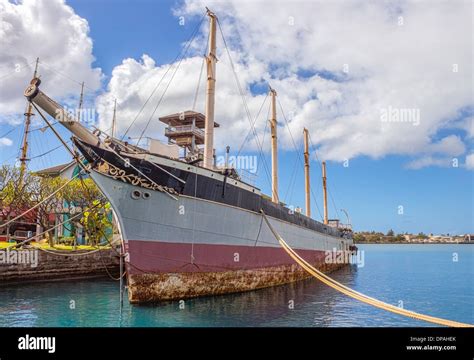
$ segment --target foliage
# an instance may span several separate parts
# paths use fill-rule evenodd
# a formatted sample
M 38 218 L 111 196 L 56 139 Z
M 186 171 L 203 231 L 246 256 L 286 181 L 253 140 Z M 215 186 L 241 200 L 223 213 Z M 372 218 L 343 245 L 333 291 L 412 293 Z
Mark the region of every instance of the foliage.
M 38 207 L 20 220 L 38 224 L 44 229 L 50 229 L 54 224 L 55 214 L 64 214 L 65 209 L 74 210 L 68 215 L 72 216 L 84 210 L 83 216 L 78 217 L 66 224 L 70 231 L 74 233 L 74 228 L 78 225 L 84 226 L 84 230 L 91 244 L 97 244 L 99 240 L 111 225 L 108 214 L 111 210 L 110 205 L 91 179 L 83 179 L 77 178 L 71 181 L 60 177 L 47 177 L 32 173 L 26 173 L 22 178 L 18 167 L 2 166 L 0 170 L 0 216 L 7 221 L 22 212 L 34 206 Z M 50 245 L 53 245 L 53 230 L 47 232 L 45 236 L 49 241 Z
M 20 209 L 27 208 L 29 204 L 28 191 L 28 185 L 31 181 L 31 174 L 25 174 L 22 180 L 21 177 L 21 173 L 19 168 L 3 165 L 0 169 L 0 216 L 5 219 L 9 219 L 15 216 L 15 213 Z M 24 219 L 25 222 L 32 219 Z
M 101 238 L 107 237 L 107 229 L 112 225 L 107 215 L 110 213 L 111 209 L 110 203 L 106 202 L 101 202 L 101 200 L 95 200 L 92 202 L 92 206 L 96 211 L 90 210 L 85 211 L 81 220 L 81 224 L 83 225 L 85 230 L 89 237 L 89 243 L 95 245 L 99 244 Z
M 403 234 L 399 234 L 395 237 L 394 241 L 398 242 L 402 242 L 405 241 L 405 238 Z
M 61 236 L 63 237 L 59 237 L 59 243 L 62 244 L 69 245 L 73 245 L 75 240 L 75 237 L 73 236 Z

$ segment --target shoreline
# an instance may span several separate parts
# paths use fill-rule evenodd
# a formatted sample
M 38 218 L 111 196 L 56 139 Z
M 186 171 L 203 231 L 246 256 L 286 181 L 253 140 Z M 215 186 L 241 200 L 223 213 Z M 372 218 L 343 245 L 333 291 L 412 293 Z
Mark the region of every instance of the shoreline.
M 445 242 L 354 242 L 354 245 L 384 245 L 388 244 L 405 245 L 464 245 L 469 244 L 474 245 L 474 242 L 455 242 L 451 243 Z

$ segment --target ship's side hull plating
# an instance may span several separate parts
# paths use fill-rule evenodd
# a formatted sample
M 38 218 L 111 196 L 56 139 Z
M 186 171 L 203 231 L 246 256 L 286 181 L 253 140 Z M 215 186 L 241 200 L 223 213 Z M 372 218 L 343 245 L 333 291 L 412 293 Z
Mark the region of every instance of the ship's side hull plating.
M 126 246 L 129 289 L 129 298 L 132 303 L 177 299 L 206 295 L 211 295 L 250 290 L 282 284 L 302 279 L 307 276 L 282 249 L 266 225 L 261 214 L 220 203 L 183 195 L 172 196 L 168 193 L 144 188 L 92 171 L 91 176 L 109 199 L 116 214 Z M 272 225 L 292 247 L 314 265 L 323 270 L 331 270 L 341 265 L 325 263 L 325 250 L 347 249 L 352 240 L 321 233 L 303 227 L 270 217 Z

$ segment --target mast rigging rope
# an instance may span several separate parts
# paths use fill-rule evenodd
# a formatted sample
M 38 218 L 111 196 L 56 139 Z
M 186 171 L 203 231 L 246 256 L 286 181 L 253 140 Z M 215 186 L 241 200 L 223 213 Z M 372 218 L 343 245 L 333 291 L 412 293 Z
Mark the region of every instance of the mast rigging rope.
M 187 45 L 175 58 L 165 72 L 155 87 L 150 95 L 144 103 L 137 114 L 134 119 L 127 128 L 121 139 L 122 141 L 130 130 L 133 125 L 143 111 L 145 107 L 151 99 L 165 77 L 174 65 L 177 60 L 181 57 L 180 63 L 181 62 L 185 54 L 188 50 L 190 45 L 197 33 L 200 28 L 203 21 L 207 13 L 206 11 L 202 16 L 198 24 L 194 30 Z M 141 138 L 143 134 L 143 131 L 142 133 Z
M 262 147 L 257 133 L 253 125 L 249 108 L 243 92 L 243 90 L 237 75 L 233 61 L 225 38 L 223 32 L 219 19 L 217 17 L 217 22 L 218 26 L 230 63 L 233 73 L 244 107 L 246 114 L 250 124 L 251 130 L 253 131 L 256 144 L 263 162 L 265 173 L 266 173 L 268 182 L 271 184 L 270 176 L 270 172 L 266 163 Z
M 261 112 L 268 97 L 268 92 L 265 97 L 254 120 L 244 140 L 239 148 L 239 150 L 237 154 L 237 156 L 239 156 L 252 131 L 253 130 L 255 125 Z M 262 140 L 262 150 L 265 137 L 265 132 L 268 125 L 268 122 L 266 121 L 264 132 L 264 136 Z M 267 118 L 268 120 L 268 115 Z
M 284 119 L 294 148 L 297 154 L 297 158 L 300 162 L 301 165 L 304 169 L 304 163 L 302 159 L 301 160 L 300 152 L 297 147 L 290 128 L 289 123 L 287 119 L 281 103 L 279 100 L 277 100 Z M 318 205 L 317 199 L 315 195 L 312 187 L 310 187 L 311 194 L 312 196 L 318 212 L 322 220 L 323 217 Z
M 37 204 L 10 220 L 3 224 L 0 224 L 0 229 L 7 226 L 13 222 L 14 222 L 38 207 L 43 203 L 50 199 L 51 198 L 60 191 L 68 185 L 76 178 L 80 175 L 82 174 L 82 170 L 81 170 L 74 176 L 68 181 L 62 185 L 52 193 L 49 195 L 44 199 Z
M 327 185 L 329 195 L 330 195 L 331 200 L 336 212 L 338 218 L 340 219 L 340 215 L 332 194 L 331 187 L 334 187 L 335 189 L 334 183 L 331 183 L 332 186 Z M 321 162 L 318 156 L 317 155 L 316 148 L 313 143 L 311 137 L 310 133 L 308 131 L 308 135 L 310 143 L 316 158 L 320 167 L 320 168 L 322 172 L 322 167 Z

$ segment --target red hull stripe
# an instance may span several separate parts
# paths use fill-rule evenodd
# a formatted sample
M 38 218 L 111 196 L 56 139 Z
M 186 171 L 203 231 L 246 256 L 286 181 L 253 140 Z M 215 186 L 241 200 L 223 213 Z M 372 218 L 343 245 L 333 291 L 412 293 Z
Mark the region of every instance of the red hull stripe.
M 293 264 L 295 263 L 283 249 L 274 247 L 247 246 L 227 245 L 176 243 L 154 241 L 128 240 L 127 251 L 129 255 L 128 271 L 133 274 L 148 273 L 191 272 L 204 272 L 227 271 L 244 270 Z M 324 262 L 325 253 L 321 250 L 297 250 L 300 255 L 312 264 L 319 264 Z

